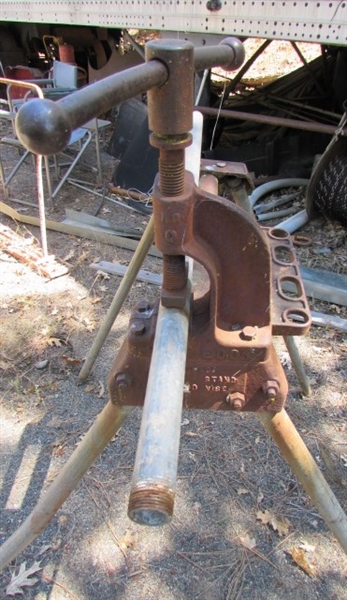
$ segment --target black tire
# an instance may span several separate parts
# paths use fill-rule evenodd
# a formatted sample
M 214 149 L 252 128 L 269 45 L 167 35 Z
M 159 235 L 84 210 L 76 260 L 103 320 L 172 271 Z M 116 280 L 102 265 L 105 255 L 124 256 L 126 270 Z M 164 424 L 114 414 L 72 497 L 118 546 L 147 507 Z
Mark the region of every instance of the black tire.
M 333 159 L 330 162 L 322 173 L 314 192 L 314 205 L 318 210 L 330 218 L 335 219 L 347 226 L 347 156 L 338 156 Z

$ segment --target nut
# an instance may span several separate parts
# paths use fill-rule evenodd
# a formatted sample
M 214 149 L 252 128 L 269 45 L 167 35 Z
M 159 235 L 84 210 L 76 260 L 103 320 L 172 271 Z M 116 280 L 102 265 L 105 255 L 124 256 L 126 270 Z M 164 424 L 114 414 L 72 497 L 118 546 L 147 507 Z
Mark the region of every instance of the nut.
M 129 388 L 131 384 L 131 376 L 127 373 L 118 373 L 115 378 L 117 387 L 121 390 L 125 390 Z
M 232 392 L 234 393 L 229 393 L 227 397 L 226 398 L 226 402 L 228 402 L 233 410 L 242 410 L 245 404 L 245 396 L 246 395 L 241 392 Z
M 143 313 L 141 312 L 146 312 L 150 307 L 148 301 L 144 299 L 143 299 L 139 301 L 136 307 L 137 311 Z
M 267 398 L 271 401 L 275 401 L 279 391 L 279 386 L 277 381 L 273 380 L 269 380 L 264 383 L 262 387 L 263 391 Z

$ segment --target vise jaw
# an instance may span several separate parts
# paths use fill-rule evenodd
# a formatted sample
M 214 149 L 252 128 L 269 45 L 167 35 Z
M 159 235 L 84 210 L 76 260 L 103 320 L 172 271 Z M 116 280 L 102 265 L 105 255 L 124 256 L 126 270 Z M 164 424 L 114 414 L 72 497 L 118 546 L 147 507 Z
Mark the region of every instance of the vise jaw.
M 283 230 L 260 227 L 252 217 L 229 200 L 206 192 L 196 187 L 190 173 L 185 173 L 184 192 L 173 200 L 161 195 L 157 180 L 153 196 L 155 223 L 160 225 L 155 232 L 156 245 L 167 255 L 185 255 L 193 258 L 205 275 L 203 285 L 192 286 L 192 304 L 184 389 L 184 407 L 201 409 L 278 412 L 283 408 L 288 390 L 286 378 L 272 343 L 272 335 L 290 336 L 306 333 L 310 325 L 310 315 L 293 246 L 289 235 Z M 141 301 L 132 313 L 128 333 L 110 373 L 109 380 L 110 399 L 117 405 L 143 405 L 157 317 L 158 306 Z M 288 282 L 292 291 L 288 294 Z

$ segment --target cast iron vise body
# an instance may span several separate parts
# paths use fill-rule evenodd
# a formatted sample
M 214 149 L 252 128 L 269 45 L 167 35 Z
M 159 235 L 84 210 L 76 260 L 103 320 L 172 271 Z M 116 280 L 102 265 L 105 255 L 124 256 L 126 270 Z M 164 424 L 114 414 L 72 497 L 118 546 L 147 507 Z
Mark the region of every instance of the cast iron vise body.
M 191 317 L 184 390 L 184 407 L 220 410 L 279 411 L 283 407 L 288 389 L 286 378 L 272 343 L 272 335 L 298 335 L 306 332 L 310 324 L 310 315 L 290 237 L 284 230 L 262 228 L 242 209 L 229 200 L 207 193 L 195 186 L 191 174 L 186 172 L 183 193 L 173 198 L 162 195 L 157 177 L 153 195 L 156 245 L 167 256 L 189 256 L 202 265 L 208 275 L 202 284 L 193 285 Z M 157 306 L 151 306 L 144 299 L 133 311 L 127 336 L 110 373 L 109 381 L 110 397 L 115 404 L 142 405 L 144 397 L 156 324 Z M 165 280 L 161 298 L 166 304 L 179 306 L 185 290 L 166 293 Z M 288 280 L 295 291 L 290 295 L 283 290 Z

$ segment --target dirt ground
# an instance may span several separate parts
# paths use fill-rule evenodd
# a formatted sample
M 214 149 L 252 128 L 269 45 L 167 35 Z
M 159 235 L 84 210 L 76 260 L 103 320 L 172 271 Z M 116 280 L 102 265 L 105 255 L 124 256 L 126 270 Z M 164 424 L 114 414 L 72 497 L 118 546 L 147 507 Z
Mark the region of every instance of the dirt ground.
M 183 411 L 181 439 L 174 517 L 170 525 L 151 529 L 131 523 L 126 514 L 142 410 L 136 409 L 44 531 L 0 574 L 0 599 L 22 593 L 27 600 L 158 600 L 232 600 L 279 600 L 314 599 L 347 600 L 347 561 L 344 553 L 255 415 L 197 411 Z M 1 447 L 0 538 L 3 543 L 24 520 L 64 464 L 107 401 L 107 376 L 125 334 L 131 309 L 140 298 L 155 299 L 159 293 L 157 286 L 136 281 L 85 385 L 78 385 L 78 373 L 121 281 L 119 277 L 94 271 L 89 265 L 101 259 L 128 265 L 133 252 L 83 238 L 48 231 L 48 252 L 69 268 L 69 274 L 50 280 L 7 253 L 5 242 L 0 251 L 1 289 L 0 311 L 1 325 Z M 296 342 L 312 388 L 312 395 L 304 398 L 282 338 L 274 341 L 290 385 L 286 408 L 345 511 L 347 507 L 347 392 L 347 334 L 333 327 L 312 327 L 309 333 Z M 299 233 L 311 237 L 312 245 L 296 249 L 302 264 L 347 275 L 346 228 L 321 216 L 303 227 Z M 61 221 L 67 207 L 93 214 L 101 199 L 66 183 L 48 216 Z M 36 203 L 36 186 L 31 162 L 26 163 L 12 187 L 10 205 L 23 214 L 37 214 L 37 209 L 16 203 L 15 199 Z M 127 208 L 105 201 L 98 215 L 117 225 L 144 229 L 148 218 Z M 35 247 L 39 247 L 39 228 L 22 225 L 3 215 L 0 221 Z M 347 319 L 347 307 L 310 299 L 311 309 Z M 111 181 L 115 160 L 106 153 L 107 143 L 102 152 L 104 182 Z M 142 268 L 160 274 L 161 259 L 148 256 Z M 82 169 L 75 176 L 86 181 L 94 181 L 94 174 Z M 16 158 L 10 149 L 3 155 L 6 169 Z M 93 149 L 87 159 L 93 161 Z

